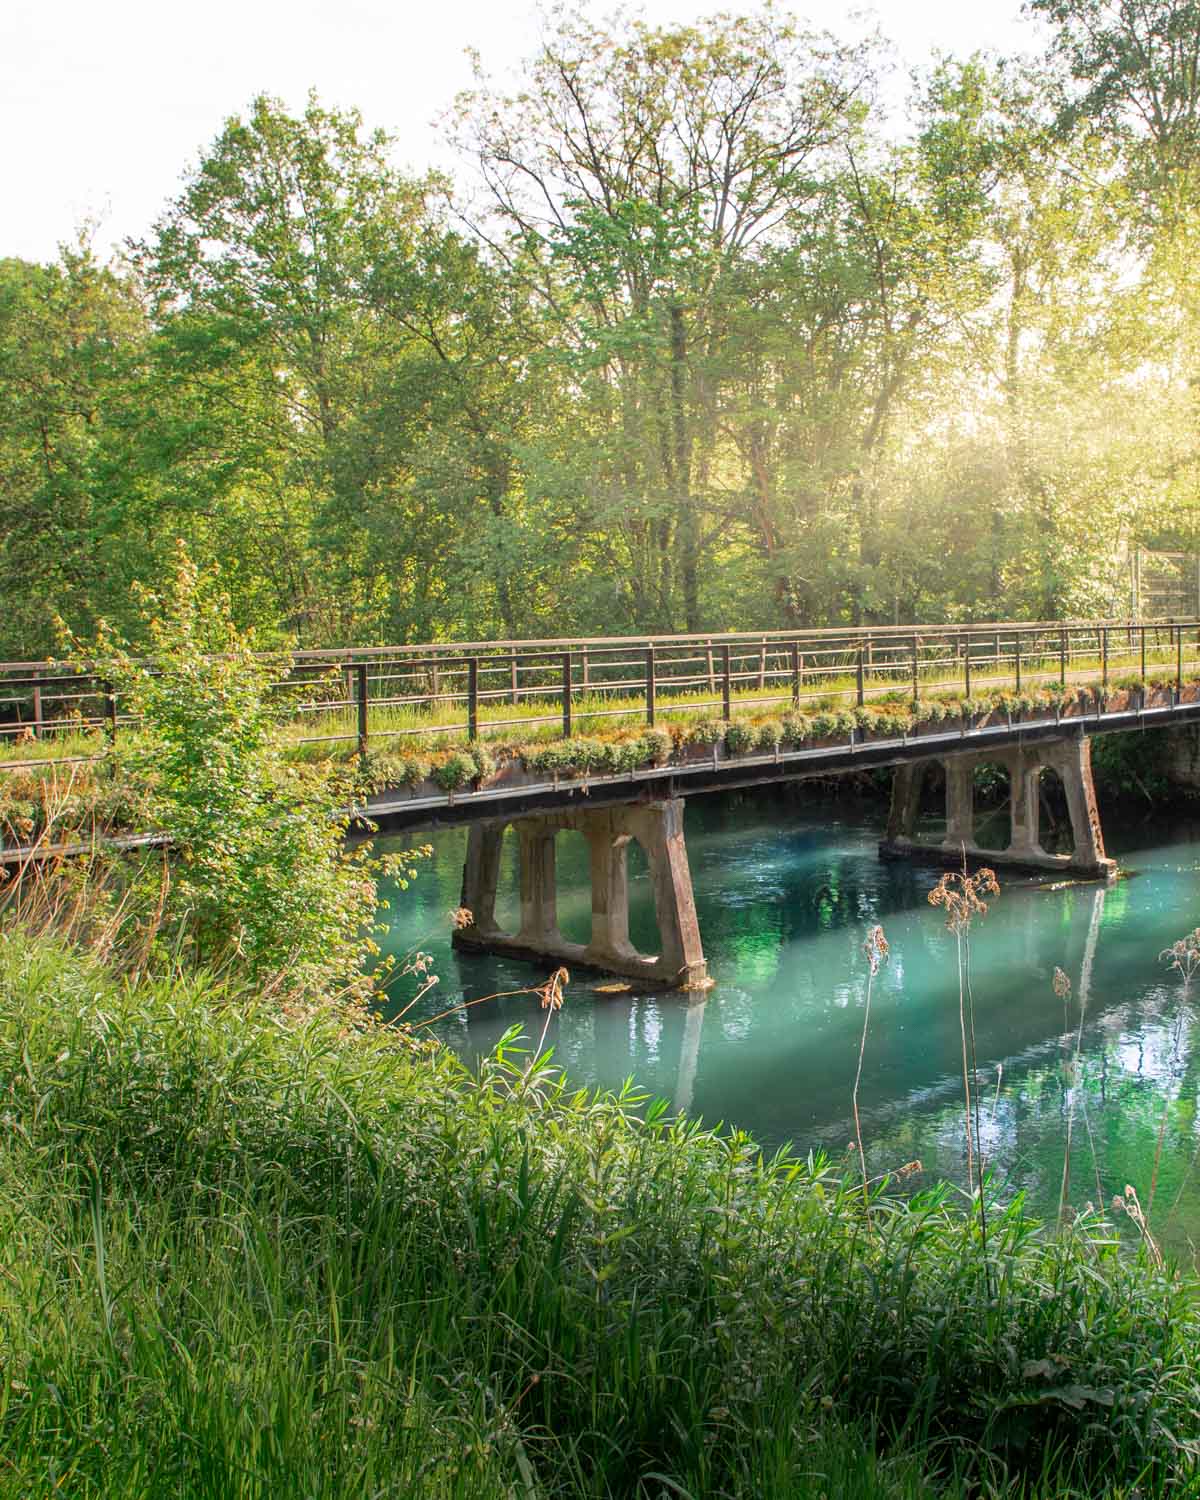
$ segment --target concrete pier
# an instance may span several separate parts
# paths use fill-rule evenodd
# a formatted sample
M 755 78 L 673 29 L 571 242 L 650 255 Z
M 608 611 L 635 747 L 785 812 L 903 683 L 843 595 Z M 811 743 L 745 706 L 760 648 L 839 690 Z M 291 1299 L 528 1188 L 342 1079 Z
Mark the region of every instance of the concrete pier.
M 1117 864 L 1106 856 L 1091 770 L 1090 739 L 1080 732 L 1051 739 L 938 756 L 945 773 L 946 833 L 940 845 L 924 844 L 914 836 L 920 792 L 929 761 L 897 766 L 886 836 L 879 846 L 884 858 L 913 858 L 943 865 L 956 866 L 965 854 L 969 863 L 1064 872 L 1092 879 L 1112 879 Z M 974 771 L 982 763 L 1004 765 L 1010 777 L 1010 839 L 1004 850 L 981 849 L 974 839 Z M 1039 777 L 1044 766 L 1053 769 L 1061 779 L 1066 796 L 1074 844 L 1071 854 L 1049 854 L 1040 845 L 1039 816 Z
M 578 809 L 473 824 L 470 831 L 462 891 L 462 904 L 472 915 L 472 922 L 453 934 L 455 946 L 586 967 L 673 988 L 700 989 L 708 984 L 683 833 L 683 799 L 671 799 Z M 589 842 L 592 904 L 591 935 L 588 944 L 569 943 L 558 931 L 555 838 L 565 828 L 582 832 Z M 628 902 L 628 845 L 636 839 L 647 856 L 662 950 L 658 955 L 640 955 L 630 942 Z M 504 829 L 511 826 L 518 843 L 520 878 L 520 926 L 515 935 L 502 932 L 495 919 L 495 901 Z

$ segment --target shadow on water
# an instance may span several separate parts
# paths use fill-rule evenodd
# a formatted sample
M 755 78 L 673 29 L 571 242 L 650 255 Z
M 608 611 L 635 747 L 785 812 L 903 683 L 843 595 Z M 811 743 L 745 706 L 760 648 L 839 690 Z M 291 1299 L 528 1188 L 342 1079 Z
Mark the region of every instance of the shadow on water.
M 593 976 L 573 982 L 549 1033 L 558 1060 L 579 1085 L 614 1087 L 629 1077 L 682 1110 L 746 1129 L 769 1148 L 785 1144 L 842 1157 L 851 1138 L 850 1091 L 861 1030 L 866 971 L 861 945 L 870 924 L 884 925 L 892 960 L 876 982 L 860 1098 L 869 1168 L 881 1172 L 918 1157 L 930 1178 L 964 1179 L 965 1158 L 955 942 L 927 898 L 937 876 L 930 869 L 876 858 L 884 808 L 877 802 L 774 791 L 693 799 L 687 806 L 687 837 L 699 916 L 714 989 L 698 1003 L 674 995 L 599 992 Z M 1167 1119 L 1153 1219 L 1175 1244 L 1200 1229 L 1199 1050 L 1192 999 L 1157 955 L 1199 921 L 1200 821 L 1122 820 L 1107 814 L 1108 849 L 1140 876 L 1109 887 L 1002 875 L 1002 893 L 972 931 L 971 951 L 985 1151 L 994 1171 L 1048 1215 L 1057 1210 L 1069 1136 L 1068 1203 L 1076 1207 L 1134 1184 L 1146 1203 L 1163 1111 Z M 543 971 L 515 960 L 461 954 L 450 948 L 448 914 L 458 903 L 466 832 L 451 829 L 433 834 L 434 857 L 411 890 L 394 898 L 386 946 L 396 953 L 418 947 L 432 954 L 439 983 L 423 1012 L 543 980 Z M 437 1024 L 437 1033 L 469 1059 L 489 1050 L 513 1022 L 541 1031 L 536 998 L 518 996 L 477 1006 Z M 586 844 L 576 836 L 559 844 L 560 927 L 570 938 L 586 939 L 590 918 Z M 656 929 L 643 859 L 635 845 L 631 858 L 631 935 L 642 951 L 655 951 Z M 517 891 L 514 849 L 505 841 L 497 917 L 515 926 Z M 1067 1005 L 1052 992 L 1056 966 L 1073 982 Z

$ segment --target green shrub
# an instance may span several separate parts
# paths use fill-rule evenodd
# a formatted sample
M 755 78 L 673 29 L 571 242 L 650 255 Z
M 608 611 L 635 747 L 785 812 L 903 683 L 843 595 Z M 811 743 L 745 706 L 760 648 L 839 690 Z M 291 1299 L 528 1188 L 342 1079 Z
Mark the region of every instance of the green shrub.
M 657 766 L 668 764 L 674 751 L 674 741 L 670 731 L 662 727 L 654 727 L 646 730 L 641 737 L 641 744 L 644 748 L 644 761 Z
M 806 714 L 794 711 L 784 715 L 782 721 L 783 732 L 786 741 L 795 746 L 801 746 L 812 734 L 812 722 Z
M 756 741 L 756 734 L 753 726 L 743 721 L 733 721 L 728 725 L 725 736 L 725 744 L 728 751 L 732 754 L 738 754 L 745 753 L 753 749 Z
M 711 746 L 723 743 L 730 727 L 723 719 L 702 719 L 688 725 L 685 734 L 685 743 Z
M 767 719 L 755 726 L 755 736 L 754 740 L 755 748 L 768 752 L 772 752 L 778 749 L 784 737 L 783 724 L 777 719 Z
M 199 573 L 182 547 L 164 594 L 140 591 L 149 646 L 137 659 L 107 630 L 92 646 L 71 640 L 75 655 L 115 684 L 124 708 L 141 717 L 140 732 L 121 748 L 110 747 L 100 775 L 128 780 L 146 799 L 153 827 L 168 836 L 175 854 L 162 919 L 161 950 L 174 960 L 182 950 L 197 965 L 219 965 L 235 958 L 248 980 L 272 981 L 287 991 L 308 994 L 336 991 L 343 984 L 366 988 L 362 960 L 372 951 L 377 890 L 364 845 L 349 853 L 344 844 L 352 786 L 334 781 L 324 768 L 287 764 L 276 732 L 280 710 L 270 696 L 271 683 L 287 668 L 286 658 L 256 656 L 254 639 L 235 628 L 228 600 L 212 576 Z M 156 892 L 162 874 L 150 871 Z
M 431 769 L 431 779 L 441 790 L 450 793 L 473 781 L 479 772 L 474 755 L 466 751 L 451 751 L 433 765 Z

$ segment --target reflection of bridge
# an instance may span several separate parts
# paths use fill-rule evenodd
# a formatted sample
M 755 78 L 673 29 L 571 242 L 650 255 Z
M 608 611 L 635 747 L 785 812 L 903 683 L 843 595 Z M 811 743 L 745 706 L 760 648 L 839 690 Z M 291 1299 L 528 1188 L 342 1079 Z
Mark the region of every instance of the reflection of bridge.
M 1009 771 L 1011 836 L 1006 850 L 986 852 L 988 863 L 1066 870 L 1092 879 L 1111 876 L 1092 787 L 1089 737 L 1096 732 L 1140 730 L 1200 721 L 1200 620 L 1167 623 L 1085 622 L 435 645 L 301 653 L 281 663 L 276 687 L 286 701 L 285 733 L 305 755 L 387 752 L 395 787 L 368 798 L 364 811 L 385 832 L 456 821 L 472 825 L 461 902 L 473 920 L 454 935 L 459 945 L 584 964 L 660 984 L 695 988 L 706 980 L 683 835 L 682 798 L 706 792 L 884 766 L 897 767 L 883 855 L 953 862 L 984 855 L 974 842 L 973 769 L 981 762 L 998 762 Z M 45 740 L 48 755 L 63 732 L 115 736 L 138 728 L 108 684 L 91 675 L 40 662 L 0 666 L 0 734 Z M 554 838 L 568 827 L 584 834 L 591 850 L 592 932 L 587 945 L 567 944 L 557 929 Z M 633 950 L 628 934 L 627 853 L 632 840 L 647 853 L 662 948 L 652 959 Z M 1062 778 L 1074 846 L 1066 856 L 1045 853 L 1039 836 L 1039 784 L 1046 767 Z M 521 917 L 517 933 L 503 933 L 495 921 L 496 878 L 503 835 L 511 826 L 520 848 Z M 946 839 L 932 848 L 913 838 L 923 771 L 933 761 L 945 770 Z M 626 731 L 621 754 L 602 754 L 620 730 Z M 557 758 L 540 753 L 558 735 L 566 743 Z M 500 754 L 476 756 L 483 742 Z

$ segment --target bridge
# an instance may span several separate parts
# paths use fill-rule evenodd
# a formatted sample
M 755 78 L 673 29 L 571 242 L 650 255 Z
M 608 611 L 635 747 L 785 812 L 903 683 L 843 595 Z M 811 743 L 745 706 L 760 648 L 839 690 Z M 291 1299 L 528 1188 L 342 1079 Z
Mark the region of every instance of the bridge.
M 1200 722 L 1200 619 L 1172 621 L 1079 621 L 438 644 L 292 653 L 276 659 L 281 731 L 290 753 L 302 758 L 357 759 L 374 788 L 354 809 L 361 823 L 389 833 L 455 822 L 470 825 L 461 903 L 472 919 L 453 935 L 458 946 L 585 966 L 668 987 L 699 988 L 707 978 L 684 841 L 683 799 L 716 791 L 893 767 L 892 802 L 880 856 L 958 865 L 964 859 L 1102 880 L 1113 878 L 1091 782 L 1090 741 L 1097 732 L 1135 732 Z M 37 765 L 40 753 L 60 764 L 95 759 L 109 740 L 138 731 L 136 717 L 86 664 L 0 663 L 0 773 Z M 592 929 L 588 944 L 567 943 L 556 922 L 555 840 L 565 828 L 582 832 L 591 847 Z M 975 842 L 974 771 L 979 764 L 998 764 L 1008 773 L 1010 835 L 1006 849 L 985 851 Z M 645 850 L 659 927 L 660 953 L 637 954 L 628 932 L 628 848 L 635 841 Z M 1046 769 L 1056 772 L 1066 793 L 1073 847 L 1066 855 L 1043 850 L 1038 791 Z M 516 933 L 502 932 L 494 916 L 501 847 L 510 831 L 519 849 L 520 919 Z M 925 843 L 915 832 L 922 789 L 933 765 L 945 785 L 946 831 L 940 843 Z

